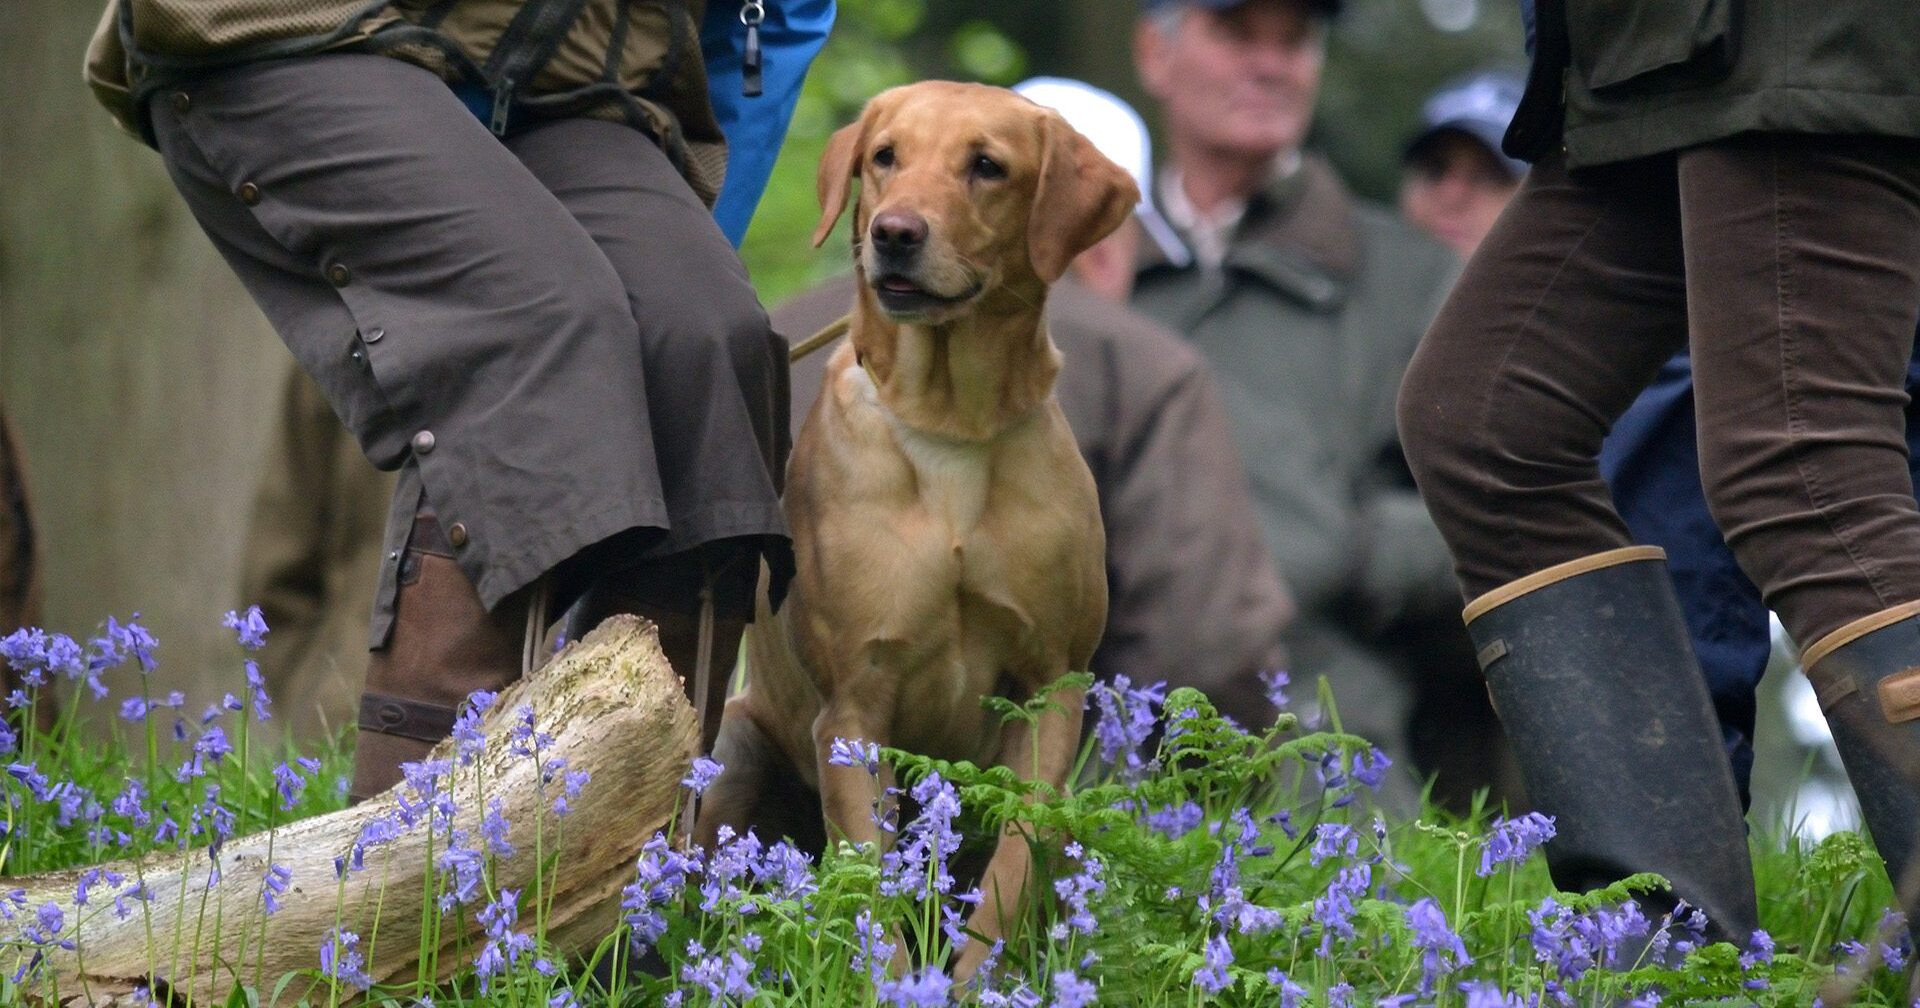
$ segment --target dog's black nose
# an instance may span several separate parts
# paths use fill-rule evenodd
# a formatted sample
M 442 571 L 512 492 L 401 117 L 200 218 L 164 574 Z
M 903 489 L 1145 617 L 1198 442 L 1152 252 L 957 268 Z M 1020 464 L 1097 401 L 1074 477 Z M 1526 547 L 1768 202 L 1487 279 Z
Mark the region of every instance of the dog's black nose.
M 871 239 L 879 252 L 897 255 L 917 251 L 925 242 L 928 232 L 927 222 L 917 214 L 895 211 L 877 214 L 870 224 Z

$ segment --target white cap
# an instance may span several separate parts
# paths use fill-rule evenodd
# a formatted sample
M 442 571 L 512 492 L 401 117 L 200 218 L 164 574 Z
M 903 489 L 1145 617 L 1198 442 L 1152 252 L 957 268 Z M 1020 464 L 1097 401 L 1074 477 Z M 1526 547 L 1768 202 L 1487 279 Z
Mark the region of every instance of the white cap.
M 1076 80 L 1054 77 L 1034 77 L 1013 86 L 1012 90 L 1038 104 L 1056 111 L 1103 154 L 1133 176 L 1142 198 L 1135 210 L 1145 232 L 1174 266 L 1185 266 L 1193 260 L 1190 252 L 1152 203 L 1152 157 L 1148 130 L 1142 118 L 1129 104 L 1109 92 Z

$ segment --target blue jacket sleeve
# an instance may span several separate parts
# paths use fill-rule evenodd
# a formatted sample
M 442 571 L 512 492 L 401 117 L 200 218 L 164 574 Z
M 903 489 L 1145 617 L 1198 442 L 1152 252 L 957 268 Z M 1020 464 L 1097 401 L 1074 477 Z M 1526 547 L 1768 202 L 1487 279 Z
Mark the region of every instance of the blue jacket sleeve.
M 743 5 L 739 0 L 709 0 L 701 33 L 712 107 L 729 144 L 726 179 L 713 213 L 732 244 L 739 245 L 766 185 L 797 104 L 806 71 L 825 42 L 835 16 L 835 0 L 764 0 L 765 18 L 760 27 L 764 93 L 754 98 L 743 97 L 743 66 L 746 30 L 740 18 Z

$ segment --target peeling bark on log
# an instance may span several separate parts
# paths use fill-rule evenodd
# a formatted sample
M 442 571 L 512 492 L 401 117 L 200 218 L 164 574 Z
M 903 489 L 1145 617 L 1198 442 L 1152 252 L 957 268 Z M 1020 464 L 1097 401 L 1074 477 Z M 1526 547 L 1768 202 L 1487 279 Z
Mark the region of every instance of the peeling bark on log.
M 616 616 L 502 693 L 483 721 L 488 743 L 476 766 L 458 769 L 451 787 L 459 808 L 455 826 L 469 833 L 468 846 L 484 846 L 478 829 L 489 798 L 500 798 L 515 856 L 495 861 L 494 886 L 522 891 L 519 931 L 533 929 L 537 827 L 543 855 L 554 859 L 543 890 L 549 942 L 569 957 L 592 951 L 617 921 L 618 899 L 642 846 L 672 815 L 697 742 L 695 715 L 659 647 L 656 628 L 635 616 Z M 104 866 L 145 880 L 154 898 L 123 921 L 115 918 L 110 899 L 92 898 L 74 937 L 78 951 L 54 950 L 39 968 L 55 977 L 60 1005 L 144 1004 L 129 994 L 157 977 L 180 1003 L 219 1004 L 235 984 L 261 982 L 263 998 L 284 973 L 317 968 L 321 944 L 336 925 L 360 935 L 366 971 L 378 984 L 412 979 L 418 973 L 427 871 L 444 845 L 422 825 L 365 852 L 364 869 L 337 879 L 334 858 L 347 856 L 366 823 L 396 810 L 403 784 L 361 805 L 227 842 L 221 857 L 222 882 L 208 889 L 210 866 L 206 850 L 158 854 Z M 519 706 L 532 704 L 538 729 L 554 737 L 543 755 L 592 774 L 563 819 L 550 810 L 563 781 L 542 785 L 531 757 L 510 753 L 509 731 Z M 448 978 L 482 946 L 483 930 L 449 916 L 440 927 L 436 975 Z M 29 908 L 53 900 L 73 918 L 73 890 L 84 868 L 5 880 L 28 891 Z M 264 915 L 261 880 L 271 862 L 292 869 L 292 880 L 275 914 Z M 0 949 L 0 969 L 10 975 L 22 965 L 19 949 Z M 306 984 L 297 980 L 285 993 L 290 1004 Z M 435 759 L 452 756 L 449 741 L 434 750 Z M 27 990 L 46 991 L 45 974 Z

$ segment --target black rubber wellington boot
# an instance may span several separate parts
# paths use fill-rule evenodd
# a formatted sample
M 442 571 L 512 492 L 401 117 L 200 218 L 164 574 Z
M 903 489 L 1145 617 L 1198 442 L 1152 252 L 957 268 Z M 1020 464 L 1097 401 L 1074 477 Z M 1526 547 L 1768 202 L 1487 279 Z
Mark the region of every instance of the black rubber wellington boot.
M 1555 883 L 1563 890 L 1583 892 L 1639 872 L 1657 872 L 1672 882 L 1673 896 L 1701 909 L 1709 918 L 1708 938 L 1745 947 L 1758 924 L 1755 889 L 1741 810 L 1722 736 L 1659 548 L 1641 546 L 1618 549 L 1558 565 L 1500 587 L 1473 601 L 1464 613 L 1495 706 L 1504 721 L 1533 805 L 1556 819 L 1557 835 L 1543 848 Z M 1658 920 L 1657 897 L 1645 912 Z
M 1857 620 L 1821 638 L 1803 653 L 1803 666 L 1815 690 L 1861 807 L 1863 817 L 1908 917 L 1908 929 L 1920 940 L 1915 918 L 1920 915 L 1920 864 L 1916 864 L 1916 835 L 1920 833 L 1920 602 L 1914 602 Z

